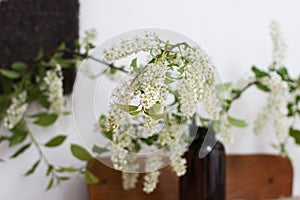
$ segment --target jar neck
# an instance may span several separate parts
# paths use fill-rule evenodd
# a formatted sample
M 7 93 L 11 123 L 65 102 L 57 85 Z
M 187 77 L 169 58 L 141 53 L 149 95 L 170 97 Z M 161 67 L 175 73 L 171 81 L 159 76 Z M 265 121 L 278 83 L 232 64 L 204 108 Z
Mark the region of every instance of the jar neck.
M 195 136 L 195 140 L 196 139 L 204 140 L 205 137 L 207 137 L 207 139 L 214 140 L 216 140 L 215 133 L 215 131 L 211 127 L 209 128 L 197 126 L 192 124 L 190 127 L 190 134 L 191 136 Z

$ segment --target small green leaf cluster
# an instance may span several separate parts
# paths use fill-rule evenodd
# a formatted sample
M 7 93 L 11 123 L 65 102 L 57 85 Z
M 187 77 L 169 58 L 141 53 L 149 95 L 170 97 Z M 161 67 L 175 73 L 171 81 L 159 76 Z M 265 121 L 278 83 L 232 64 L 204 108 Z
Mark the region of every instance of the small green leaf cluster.
M 224 110 L 228 111 L 231 107 L 232 102 L 240 97 L 246 90 L 252 86 L 256 86 L 256 88 L 262 91 L 268 93 L 272 91 L 268 86 L 264 84 L 262 80 L 265 78 L 270 78 L 272 73 L 278 74 L 281 78 L 281 80 L 287 84 L 286 92 L 293 98 L 288 102 L 287 107 L 288 112 L 286 117 L 290 118 L 294 122 L 290 126 L 289 132 L 289 136 L 294 139 L 295 143 L 300 146 L 300 130 L 296 128 L 295 124 L 300 117 L 300 75 L 298 78 L 294 78 L 289 74 L 288 69 L 284 66 L 277 68 L 273 68 L 271 67 L 267 70 L 262 70 L 255 66 L 252 66 L 251 70 L 255 78 L 255 79 L 243 88 L 239 90 L 227 85 L 230 89 L 230 94 L 231 98 L 227 99 L 223 99 Z M 288 156 L 288 154 L 285 148 L 285 142 L 278 145 L 272 145 L 280 151 L 281 155 Z M 237 120 L 233 119 L 229 117 L 229 121 L 231 125 L 235 126 L 242 127 L 246 124 Z M 275 66 L 276 62 L 274 65 Z

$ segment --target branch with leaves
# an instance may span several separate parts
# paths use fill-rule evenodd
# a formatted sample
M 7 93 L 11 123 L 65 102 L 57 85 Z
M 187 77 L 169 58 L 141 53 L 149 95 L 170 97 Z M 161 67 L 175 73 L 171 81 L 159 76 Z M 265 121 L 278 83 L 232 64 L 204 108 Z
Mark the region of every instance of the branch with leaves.
M 69 49 L 63 42 L 56 51 L 45 53 L 41 50 L 33 61 L 27 63 L 19 61 L 13 63 L 9 69 L 0 69 L 0 118 L 3 128 L 9 130 L 7 134 L 1 133 L 0 138 L 0 145 L 7 145 L 11 147 L 19 146 L 16 152 L 10 156 L 11 159 L 15 158 L 24 153 L 30 148 L 34 148 L 38 153 L 38 159 L 33 163 L 32 167 L 25 172 L 25 176 L 33 174 L 42 163 L 47 166 L 46 175 L 49 179 L 47 190 L 60 183 L 69 180 L 69 173 L 74 173 L 83 174 L 87 183 L 94 183 L 99 180 L 88 171 L 86 166 L 77 168 L 71 167 L 56 166 L 53 162 L 50 161 L 44 151 L 45 148 L 55 148 L 63 144 L 66 139 L 66 135 L 59 135 L 55 136 L 47 142 L 42 144 L 36 139 L 35 135 L 30 128 L 31 125 L 46 127 L 53 125 L 62 115 L 67 115 L 70 113 L 65 111 L 65 100 L 63 94 L 63 79 L 62 70 L 69 68 L 76 68 L 77 63 L 88 56 L 90 50 L 95 47 L 90 43 L 94 36 L 93 34 L 87 32 L 88 37 L 84 38 L 82 42 L 75 41 L 76 50 Z M 71 147 L 71 151 L 74 156 L 80 160 L 84 161 L 88 161 L 92 160 L 92 156 L 81 147 L 74 144 Z M 34 102 L 38 102 L 40 106 L 40 111 L 30 115 L 27 114 L 28 106 Z M 1 161 L 6 162 L 2 157 Z
M 233 101 L 238 99 L 243 93 L 251 87 L 254 86 L 262 92 L 268 93 L 268 101 L 259 114 L 254 124 L 254 132 L 258 133 L 261 132 L 265 125 L 270 120 L 272 120 L 279 143 L 278 145 L 273 144 L 273 147 L 279 150 L 281 155 L 288 157 L 288 153 L 286 150 L 285 146 L 289 138 L 293 138 L 296 144 L 300 146 L 300 132 L 299 127 L 300 111 L 300 76 L 293 78 L 291 74 L 288 71 L 287 67 L 283 64 L 286 53 L 286 44 L 278 23 L 273 21 L 270 26 L 271 30 L 270 34 L 273 42 L 273 60 L 268 69 L 261 69 L 253 65 L 251 69 L 251 74 L 248 74 L 240 79 L 235 85 L 228 84 L 227 88 L 230 94 L 230 98 L 224 100 L 224 109 L 228 111 L 230 108 Z M 292 124 L 288 122 L 292 120 Z

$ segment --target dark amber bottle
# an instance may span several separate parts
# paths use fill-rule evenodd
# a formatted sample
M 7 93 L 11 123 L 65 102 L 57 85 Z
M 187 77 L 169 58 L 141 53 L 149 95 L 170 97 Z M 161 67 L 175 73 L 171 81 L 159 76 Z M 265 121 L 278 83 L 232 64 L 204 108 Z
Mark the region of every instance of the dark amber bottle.
M 198 127 L 196 136 L 194 140 L 190 146 L 188 151 L 185 155 L 187 162 L 187 170 L 186 174 L 180 177 L 180 200 L 225 200 L 225 158 L 225 150 L 223 144 L 216 140 L 214 132 L 211 128 L 208 132 L 208 130 L 204 128 Z M 201 147 L 202 144 L 204 144 L 202 148 Z

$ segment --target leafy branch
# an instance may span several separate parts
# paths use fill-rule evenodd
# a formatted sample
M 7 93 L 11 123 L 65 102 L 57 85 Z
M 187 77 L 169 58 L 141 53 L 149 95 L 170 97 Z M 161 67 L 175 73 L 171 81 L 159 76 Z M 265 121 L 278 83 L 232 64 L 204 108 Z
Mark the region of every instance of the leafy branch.
M 56 113 L 50 108 L 52 103 L 44 86 L 45 79 L 46 75 L 50 73 L 58 78 L 62 76 L 59 71 L 54 70 L 55 66 L 60 65 L 63 69 L 70 68 L 76 68 L 77 61 L 88 57 L 89 52 L 94 46 L 87 40 L 85 46 L 81 46 L 76 40 L 76 50 L 68 49 L 63 42 L 55 51 L 46 53 L 41 50 L 33 60 L 27 63 L 19 61 L 13 63 L 9 69 L 0 69 L 0 121 L 4 121 L 13 120 L 15 121 L 7 128 L 9 132 L 8 135 L 0 135 L 0 145 L 4 142 L 8 142 L 10 148 L 20 144 L 20 148 L 9 157 L 13 159 L 27 151 L 30 147 L 34 147 L 38 153 L 39 158 L 34 162 L 31 168 L 27 170 L 24 174 L 26 176 L 32 175 L 43 162 L 47 166 L 46 175 L 49 179 L 47 190 L 60 183 L 66 181 L 70 178 L 66 173 L 77 173 L 85 175 L 88 183 L 95 182 L 96 178 L 89 172 L 86 167 L 59 167 L 50 162 L 42 148 L 55 148 L 63 144 L 66 139 L 66 135 L 57 135 L 44 144 L 39 143 L 29 128 L 28 123 L 32 123 L 38 126 L 47 127 L 52 125 L 58 120 L 60 115 L 64 115 L 68 112 Z M 37 101 L 42 107 L 42 111 L 30 116 L 26 116 L 27 105 Z M 18 99 L 21 93 L 28 94 L 23 96 L 23 99 Z M 112 63 L 110 67 L 117 69 Z M 12 117 L 8 118 L 9 114 Z M 84 49 L 83 53 L 80 51 Z

